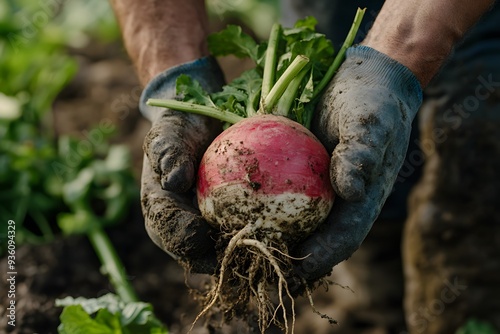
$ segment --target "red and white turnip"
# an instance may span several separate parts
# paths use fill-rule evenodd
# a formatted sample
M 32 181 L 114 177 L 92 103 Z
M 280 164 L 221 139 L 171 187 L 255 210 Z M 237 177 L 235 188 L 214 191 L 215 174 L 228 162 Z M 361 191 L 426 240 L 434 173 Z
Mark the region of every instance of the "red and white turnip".
M 205 153 L 199 167 L 197 183 L 197 190 L 199 209 L 207 221 L 226 232 L 238 230 L 261 220 L 262 228 L 268 229 L 271 234 L 292 242 L 305 237 L 317 227 L 327 216 L 333 204 L 334 195 L 329 176 L 329 155 L 323 146 L 309 130 L 299 124 L 281 116 L 263 115 L 246 119 L 232 126 L 216 138 Z
M 323 146 L 310 131 L 301 125 L 282 116 L 262 115 L 243 120 L 232 126 L 216 138 L 204 154 L 198 172 L 197 191 L 199 207 L 204 218 L 215 227 L 226 235 L 232 236 L 224 252 L 220 273 L 218 287 L 206 309 L 210 307 L 218 300 L 228 265 L 232 261 L 231 270 L 241 275 L 247 274 L 249 286 L 256 286 L 259 291 L 255 291 L 258 298 L 259 310 L 270 309 L 270 298 L 263 283 L 277 276 L 278 295 L 284 312 L 283 316 L 285 320 L 287 316 L 283 302 L 283 290 L 289 294 L 285 274 L 290 268 L 290 258 L 282 255 L 288 254 L 288 247 L 310 234 L 327 216 L 333 204 L 334 195 L 329 176 L 329 155 Z M 262 328 L 267 326 L 267 315 L 261 311 Z M 273 271 L 267 272 L 265 262 L 269 262 Z M 246 249 L 247 256 L 241 256 L 241 248 Z M 223 303 L 234 306 L 234 302 L 230 300 Z M 261 275 L 260 281 L 255 284 L 254 280 Z

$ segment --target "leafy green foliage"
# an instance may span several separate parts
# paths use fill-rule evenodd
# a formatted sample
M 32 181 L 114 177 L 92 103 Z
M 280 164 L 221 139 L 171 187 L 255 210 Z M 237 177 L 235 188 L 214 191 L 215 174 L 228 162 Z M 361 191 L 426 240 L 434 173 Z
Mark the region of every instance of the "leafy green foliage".
M 192 80 L 190 76 L 183 74 L 177 78 L 176 83 L 176 90 L 177 94 L 182 95 L 184 101 L 208 106 L 215 106 L 215 105 L 210 96 L 196 80 Z
M 229 25 L 227 28 L 221 31 L 210 35 L 208 39 L 209 50 L 212 55 L 217 56 L 233 55 L 240 58 L 249 57 L 257 63 L 259 62 L 259 47 L 256 41 L 250 36 L 242 31 L 241 26 Z
M 137 199 L 138 191 L 132 174 L 129 150 L 122 146 L 109 144 L 108 139 L 113 131 L 99 127 L 86 132 L 90 138 L 54 137 L 50 118 L 54 101 L 65 85 L 71 80 L 77 69 L 76 61 L 66 54 L 65 45 L 75 46 L 84 40 L 88 32 L 81 28 L 86 25 L 80 18 L 95 20 L 110 7 L 108 3 L 95 0 L 84 2 L 44 2 L 29 0 L 0 2 L 0 140 L 0 220 L 7 221 L 11 219 L 16 222 L 16 245 L 51 241 L 56 233 L 84 233 L 90 238 L 95 250 L 120 298 L 112 295 L 86 301 L 68 298 L 60 302 L 66 306 L 61 316 L 62 323 L 59 329 L 61 333 L 167 333 L 166 329 L 153 315 L 151 305 L 138 302 L 132 287 L 128 284 L 123 266 L 102 227 L 121 221 L 128 212 L 131 201 Z M 105 39 L 116 39 L 118 31 L 112 15 L 107 21 L 98 25 L 109 33 Z M 6 230 L 0 230 L 0 256 L 6 248 Z M 85 11 L 92 11 L 92 15 L 85 15 Z M 70 15 L 76 9 L 78 15 Z M 35 16 L 46 20 L 34 20 Z
M 455 334 L 498 334 L 499 332 L 489 323 L 475 319 L 470 319 L 466 324 L 459 329 L 457 330 Z
M 199 83 L 184 76 L 179 77 L 177 84 L 177 95 L 183 101 L 175 100 L 149 99 L 147 105 L 173 109 L 208 116 L 226 122 L 225 126 L 235 123 L 246 117 L 250 117 L 256 114 L 273 114 L 288 117 L 309 129 L 315 107 L 322 93 L 344 60 L 347 48 L 351 46 L 366 9 L 357 9 L 352 26 L 339 52 L 335 54 L 331 42 L 323 35 L 315 31 L 316 19 L 309 17 L 298 21 L 293 28 L 284 29 L 278 24 L 273 25 L 268 42 L 257 43 L 252 37 L 244 33 L 240 27 L 230 25 L 224 30 L 209 36 L 209 49 L 214 56 L 222 56 L 232 54 L 238 57 L 248 57 L 254 60 L 256 65 L 254 69 L 246 72 L 222 88 L 221 92 L 208 94 Z
M 61 321 L 58 331 L 61 334 L 95 334 L 99 333 L 122 334 L 166 334 L 167 330 L 159 320 L 154 316 L 152 307 L 149 303 L 140 302 L 124 303 L 115 294 L 108 294 L 98 298 L 87 299 L 82 297 L 75 298 L 69 297 L 62 299 L 56 300 L 56 306 L 63 306 L 64 308 L 60 317 Z
M 314 103 L 309 103 L 313 100 L 314 86 L 314 80 L 313 82 L 314 71 L 312 71 L 308 79 L 305 83 L 301 94 L 298 98 L 294 100 L 294 104 L 292 108 L 294 115 L 295 119 L 300 123 L 305 125 L 309 128 L 311 123 L 315 105 Z
M 210 53 L 215 56 L 223 56 L 231 54 L 240 57 L 247 57 L 253 60 L 257 66 L 253 69 L 245 72 L 239 77 L 223 87 L 222 91 L 212 94 L 206 93 L 198 83 L 183 75 L 177 79 L 177 93 L 182 97 L 183 101 L 213 107 L 215 106 L 221 110 L 231 112 L 239 116 L 248 117 L 257 113 L 274 112 L 288 117 L 308 127 L 311 121 L 316 101 L 313 97 L 313 93 L 317 85 L 323 78 L 334 60 L 334 50 L 331 42 L 322 34 L 315 32 L 316 19 L 308 17 L 297 22 L 293 28 L 283 29 L 272 52 L 276 53 L 277 64 L 273 84 L 277 82 L 298 55 L 306 56 L 309 61 L 299 78 L 301 82 L 296 83 L 281 96 L 278 106 L 280 110 L 268 111 L 259 110 L 262 86 L 263 71 L 266 52 L 268 52 L 267 42 L 258 43 L 249 35 L 243 32 L 241 27 L 230 25 L 220 32 L 210 35 L 208 40 Z
M 258 108 L 258 106 L 262 84 L 262 76 L 256 68 L 243 72 L 242 75 L 234 80 L 229 84 L 223 87 L 223 91 L 211 95 L 218 107 L 224 110 L 233 112 L 241 116 L 245 117 L 254 113 Z
M 303 55 L 309 58 L 311 62 L 311 69 L 313 74 L 315 74 L 314 81 L 321 80 L 321 74 L 324 74 L 333 61 L 334 49 L 331 41 L 327 39 L 325 35 L 316 32 L 315 27 L 317 23 L 316 19 L 312 17 L 306 17 L 306 18 L 297 22 L 293 28 L 284 30 L 283 37 L 285 39 L 287 47 L 287 51 L 281 58 L 293 60 L 298 55 Z M 280 72 L 282 66 L 278 65 Z
M 138 191 L 133 188 L 134 182 L 131 176 L 130 165 L 124 148 L 109 147 L 106 140 L 110 133 L 102 133 L 102 142 L 84 150 L 79 148 L 84 144 L 91 144 L 87 140 L 63 136 L 59 138 L 54 137 L 50 118 L 54 101 L 63 88 L 72 79 L 77 69 L 76 61 L 66 54 L 64 47 L 69 37 L 57 23 L 62 23 L 69 30 L 66 19 L 70 8 L 53 6 L 40 7 L 41 3 L 35 1 L 23 0 L 19 2 L 1 2 L 0 7 L 0 135 L 0 220 L 5 221 L 11 219 L 16 221 L 16 241 L 20 244 L 27 242 L 34 243 L 51 241 L 58 228 L 54 222 L 60 212 L 59 225 L 66 231 L 83 229 L 84 221 L 97 221 L 87 216 L 102 216 L 101 223 L 108 224 L 115 222 L 126 212 L 127 204 Z M 4 241 L 5 231 L 0 231 L 0 255 L 6 245 Z M 35 14 L 48 20 L 42 22 L 31 20 Z
M 65 234 L 79 233 L 86 233 L 91 229 L 97 227 L 103 227 L 120 222 L 127 213 L 130 202 L 137 197 L 137 189 L 130 168 L 130 155 L 128 149 L 122 146 L 111 146 L 105 159 L 93 159 L 84 167 L 80 169 L 74 178 L 64 183 L 62 190 L 62 198 L 72 213 L 61 213 L 58 217 L 58 225 Z
M 273 23 L 279 20 L 280 12 L 279 8 L 280 0 L 252 0 L 238 1 L 216 0 L 209 0 L 205 2 L 210 16 L 218 20 L 225 19 L 235 22 L 241 22 L 256 34 L 258 38 L 265 39 Z
M 262 77 L 257 69 L 252 69 L 245 72 L 238 78 L 223 87 L 222 91 L 211 94 L 205 91 L 197 81 L 192 79 L 186 75 L 181 75 L 177 78 L 176 85 L 176 93 L 181 96 L 183 101 L 212 107 L 216 107 L 222 110 L 231 112 L 242 117 L 246 117 L 254 113 L 258 106 L 262 81 Z
M 28 16 L 29 10 L 14 12 L 0 10 L 0 77 L 2 78 L 0 88 L 0 173 L 0 220 L 12 219 L 16 221 L 16 239 L 17 243 L 51 241 L 53 234 L 49 218 L 64 206 L 61 196 L 62 183 L 53 172 L 51 166 L 59 157 L 50 128 L 46 127 L 44 122 L 56 96 L 72 77 L 76 70 L 76 64 L 74 60 L 58 51 L 61 46 L 58 40 L 48 36 L 41 30 L 29 25 L 23 26 L 20 18 Z M 5 243 L 1 239 L 0 254 L 4 248 Z M 3 9 L 9 9 L 7 3 L 2 3 Z M 32 224 L 34 228 L 25 228 L 25 224 Z

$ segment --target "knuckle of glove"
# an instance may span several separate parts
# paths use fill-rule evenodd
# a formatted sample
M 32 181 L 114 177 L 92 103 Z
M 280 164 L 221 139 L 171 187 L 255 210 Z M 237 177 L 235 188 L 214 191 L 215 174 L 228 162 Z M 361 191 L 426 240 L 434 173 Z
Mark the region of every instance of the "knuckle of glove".
M 151 164 L 152 169 L 160 176 L 162 188 L 166 190 L 181 192 L 185 192 L 191 188 L 195 179 L 196 167 L 201 155 L 218 131 L 209 120 L 196 115 L 188 115 L 169 111 L 164 114 L 152 127 L 146 136 L 144 143 L 144 150 Z
M 406 106 L 393 94 L 383 87 L 375 86 L 367 86 L 359 87 L 357 81 L 353 81 L 344 75 L 350 73 L 347 69 L 335 79 L 328 91 L 331 95 L 326 95 L 322 100 L 322 110 L 328 109 L 329 113 L 323 112 L 319 117 L 321 125 L 318 130 L 328 150 L 333 144 L 337 143 L 333 150 L 330 174 L 334 189 L 341 198 L 350 201 L 359 201 L 365 197 L 367 188 L 385 173 L 394 164 L 386 156 L 387 150 L 393 146 L 400 146 L 401 142 L 406 143 L 410 131 L 411 123 Z M 401 160 L 404 156 L 405 150 L 401 150 Z M 324 140 L 325 134 L 329 135 L 328 139 Z M 392 167 L 394 173 L 398 172 Z
M 365 187 L 370 184 L 373 178 L 377 176 L 381 163 L 381 156 L 379 150 L 357 143 L 351 145 L 339 144 L 332 154 L 330 175 L 334 189 L 339 196 L 344 199 L 350 201 L 359 201 L 365 197 Z
M 181 192 L 187 191 L 192 185 L 194 178 L 194 167 L 193 165 L 195 158 L 190 147 L 184 143 L 182 136 L 176 136 L 177 139 L 172 138 L 173 135 L 179 134 L 174 131 L 168 133 L 168 127 L 153 126 L 146 136 L 144 142 L 143 149 L 151 165 L 152 170 L 159 175 L 162 188 L 166 190 L 175 190 Z

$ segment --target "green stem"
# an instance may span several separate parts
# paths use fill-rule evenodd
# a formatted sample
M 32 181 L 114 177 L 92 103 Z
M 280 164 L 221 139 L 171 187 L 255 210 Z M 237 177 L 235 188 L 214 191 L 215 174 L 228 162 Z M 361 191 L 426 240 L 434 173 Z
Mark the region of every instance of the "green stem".
M 261 99 L 261 109 L 260 107 L 262 113 L 272 113 L 272 110 L 290 83 L 298 74 L 309 62 L 309 58 L 302 55 L 298 55 L 289 66 L 277 81 L 265 99 Z
M 54 240 L 54 235 L 48 221 L 39 209 L 35 208 L 31 208 L 31 214 L 37 225 L 42 233 L 43 237 L 44 242 L 50 242 Z
M 24 222 L 28 212 L 28 208 L 31 196 L 31 190 L 29 186 L 28 175 L 26 172 L 20 175 L 19 182 L 20 185 L 16 185 L 20 193 L 20 197 L 19 202 L 15 211 L 14 216 L 15 221 Z
M 288 117 L 294 101 L 297 97 L 297 93 L 301 83 L 306 74 L 308 73 L 309 69 L 306 67 L 301 70 L 298 75 L 294 77 L 279 100 L 275 110 L 272 114 Z
M 27 243 L 35 245 L 42 244 L 46 244 L 48 240 L 45 240 L 43 236 L 39 236 L 25 228 L 24 228 L 20 230 L 19 235 L 22 235 L 22 240 Z
M 148 105 L 167 108 L 190 113 L 197 114 L 214 118 L 222 121 L 234 124 L 244 119 L 244 118 L 233 113 L 222 110 L 217 108 L 206 106 L 185 102 L 175 100 L 153 99 L 149 99 L 147 102 Z
M 311 129 L 311 125 L 314 113 L 314 109 L 309 109 L 311 110 L 306 110 L 303 117 L 303 126 L 307 128 L 307 129 Z
M 317 86 L 313 94 L 312 101 L 316 98 L 321 94 L 323 90 L 331 80 L 344 60 L 346 51 L 353 43 L 356 35 L 359 28 L 365 12 L 366 8 L 362 9 L 358 8 L 353 23 L 349 32 L 341 48 L 337 54 L 333 62 L 329 68 L 327 72 L 323 78 Z
M 248 118 L 255 115 L 257 112 L 258 111 L 254 108 L 257 106 L 258 107 L 260 99 L 260 92 L 258 92 L 250 96 L 249 102 L 246 109 L 246 114 L 247 112 L 246 118 Z
M 281 24 L 275 23 L 272 28 L 269 38 L 268 45 L 266 52 L 265 62 L 264 66 L 262 86 L 261 94 L 261 98 L 265 99 L 271 90 L 274 84 L 276 70 L 277 52 L 279 42 L 281 33 Z
M 94 227 L 87 234 L 90 241 L 102 264 L 104 270 L 119 297 L 126 303 L 139 301 L 133 288 L 127 279 L 124 267 L 113 246 L 107 235 L 101 227 Z

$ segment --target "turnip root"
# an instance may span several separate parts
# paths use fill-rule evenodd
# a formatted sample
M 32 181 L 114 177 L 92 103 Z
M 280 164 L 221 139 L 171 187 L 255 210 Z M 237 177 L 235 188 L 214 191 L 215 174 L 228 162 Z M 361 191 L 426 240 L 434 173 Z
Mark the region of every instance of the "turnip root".
M 333 204 L 334 194 L 329 177 L 329 155 L 323 146 L 310 131 L 299 124 L 281 116 L 265 115 L 248 118 L 234 125 L 217 137 L 206 151 L 199 167 L 197 189 L 199 208 L 204 218 L 228 237 L 232 236 L 222 256 L 219 281 L 204 312 L 216 303 L 220 307 L 233 309 L 243 302 L 253 293 L 256 298 L 261 316 L 261 329 L 267 328 L 268 322 L 268 310 L 273 308 L 267 285 L 277 279 L 279 306 L 283 308 L 283 323 L 286 329 L 287 312 L 283 301 L 283 293 L 290 295 L 286 279 L 291 266 L 287 248 L 308 235 L 326 218 Z M 238 287 L 234 295 L 228 290 L 221 292 L 227 282 Z M 241 293 L 245 286 L 249 291 Z
M 283 30 L 280 25 L 274 25 L 268 43 L 258 45 L 238 27 L 231 27 L 209 38 L 209 49 L 216 56 L 229 54 L 247 55 L 255 61 L 257 67 L 244 73 L 217 93 L 209 94 L 187 76 L 177 78 L 177 91 L 183 100 L 149 100 L 148 104 L 217 118 L 225 123 L 227 128 L 214 140 L 205 153 L 199 166 L 197 182 L 197 196 L 200 212 L 207 222 L 221 232 L 217 244 L 220 268 L 214 285 L 208 294 L 204 307 L 194 322 L 214 308 L 221 310 L 226 319 L 248 316 L 253 304 L 257 308 L 259 326 L 262 332 L 272 323 L 282 327 L 286 333 L 293 332 L 295 317 L 292 297 L 287 280 L 295 276 L 292 261 L 300 261 L 289 256 L 289 249 L 313 232 L 327 217 L 332 207 L 335 195 L 329 177 L 330 156 L 316 137 L 308 130 L 314 109 L 321 93 L 344 59 L 345 51 L 352 43 L 365 10 L 358 10 L 352 27 L 343 46 L 334 58 L 331 42 L 314 30 L 315 19 L 308 18 L 298 22 L 293 29 Z M 286 298 L 292 305 L 286 306 Z

